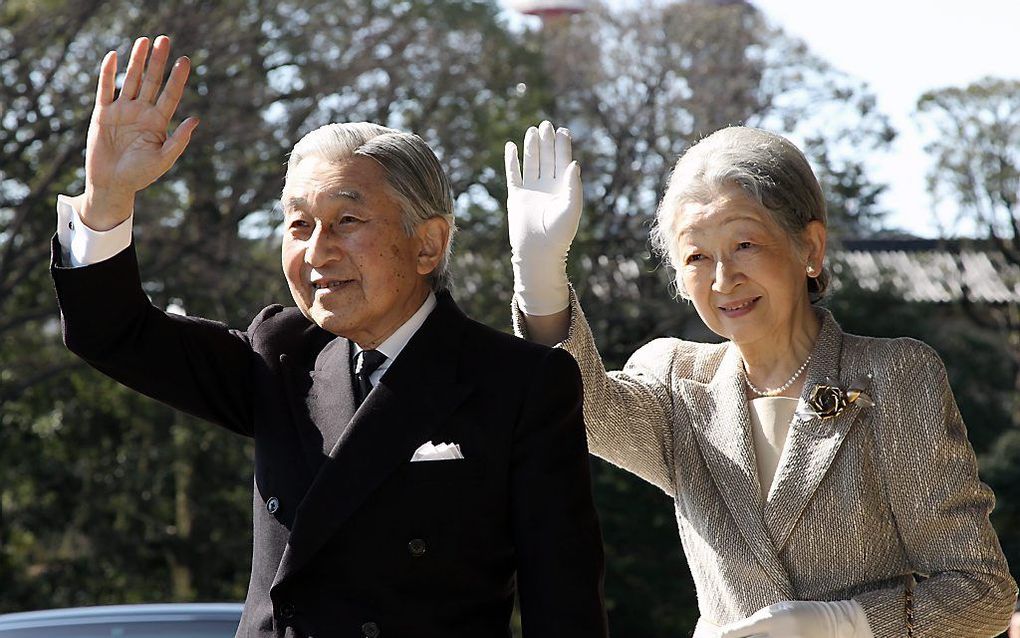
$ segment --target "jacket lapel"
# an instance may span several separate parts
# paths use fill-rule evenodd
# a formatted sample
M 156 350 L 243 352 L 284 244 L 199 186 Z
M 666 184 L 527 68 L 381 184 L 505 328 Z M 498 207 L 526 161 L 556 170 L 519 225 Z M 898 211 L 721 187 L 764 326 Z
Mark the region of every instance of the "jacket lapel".
M 836 415 L 825 419 L 817 417 L 794 417 L 788 438 L 765 509 L 765 522 L 777 551 L 782 549 L 795 525 L 826 474 L 848 432 L 862 410 L 857 404 L 851 404 Z M 842 331 L 828 311 L 820 310 L 822 326 L 813 350 L 801 399 L 802 406 L 814 387 L 820 384 L 846 388 L 854 379 L 841 379 Z
M 305 400 L 308 407 L 308 414 L 322 435 L 320 457 L 331 453 L 348 427 L 355 412 L 354 399 L 350 365 L 351 345 L 347 339 L 339 337 L 323 349 L 316 361 L 315 368 L 312 373 L 311 386 Z
M 445 293 L 439 297 L 437 307 L 403 350 L 341 432 L 326 461 L 297 509 L 289 540 L 274 581 L 273 588 L 305 565 L 336 531 L 397 468 L 410 459 L 416 449 L 431 438 L 438 428 L 468 396 L 471 386 L 457 382 L 456 374 L 457 361 L 461 351 L 461 333 L 468 320 Z M 352 392 L 348 372 L 347 384 L 335 391 Z M 337 373 L 335 379 L 340 384 L 342 375 Z
M 682 380 L 681 389 L 706 464 L 728 509 L 745 541 L 765 570 L 773 579 L 783 594 L 792 597 L 792 591 L 787 574 L 779 560 L 763 522 L 759 483 L 750 431 L 750 423 L 744 387 L 744 374 L 739 353 L 731 344 L 726 350 L 722 361 L 711 382 L 704 384 L 689 380 Z
M 308 482 L 318 472 L 329 451 L 353 414 L 352 391 L 348 361 L 350 345 L 346 339 L 326 332 L 311 324 L 310 347 L 296 356 L 281 353 L 280 360 L 286 396 L 303 455 L 309 469 Z

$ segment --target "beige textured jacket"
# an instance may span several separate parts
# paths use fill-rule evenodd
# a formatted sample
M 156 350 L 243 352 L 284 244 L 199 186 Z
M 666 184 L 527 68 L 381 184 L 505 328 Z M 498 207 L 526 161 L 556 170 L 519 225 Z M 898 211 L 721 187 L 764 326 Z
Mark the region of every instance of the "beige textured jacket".
M 979 481 L 975 458 L 939 356 L 928 346 L 913 339 L 876 339 L 845 334 L 827 311 L 819 310 L 823 323 L 807 372 L 806 389 L 825 382 L 843 387 L 872 374 L 868 393 L 876 405 L 866 408 L 854 403 L 832 418 L 794 421 L 767 505 L 762 504 L 751 437 L 741 361 L 735 346 L 658 338 L 635 352 L 621 372 L 606 373 L 582 310 L 572 294 L 570 333 L 561 345 L 577 358 L 584 380 L 584 409 L 591 452 L 657 485 L 673 498 L 680 536 L 696 586 L 702 623 L 727 624 L 779 601 L 856 599 L 864 608 L 876 638 L 906 636 L 906 587 L 912 574 L 914 637 L 993 637 L 1006 628 L 1018 593 L 988 516 L 995 502 L 991 490 Z M 515 327 L 523 335 L 523 316 L 514 307 Z

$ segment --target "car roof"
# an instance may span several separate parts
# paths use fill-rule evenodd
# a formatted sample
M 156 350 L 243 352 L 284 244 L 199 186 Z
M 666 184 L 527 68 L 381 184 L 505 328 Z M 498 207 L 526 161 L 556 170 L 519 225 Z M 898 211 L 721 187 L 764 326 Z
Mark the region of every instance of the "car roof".
M 14 613 L 0 615 L 0 629 L 31 628 L 77 624 L 86 624 L 110 622 L 128 623 L 133 622 L 179 622 L 195 620 L 227 620 L 236 621 L 240 618 L 243 607 L 241 603 L 165 603 L 156 604 L 113 605 L 45 610 Z

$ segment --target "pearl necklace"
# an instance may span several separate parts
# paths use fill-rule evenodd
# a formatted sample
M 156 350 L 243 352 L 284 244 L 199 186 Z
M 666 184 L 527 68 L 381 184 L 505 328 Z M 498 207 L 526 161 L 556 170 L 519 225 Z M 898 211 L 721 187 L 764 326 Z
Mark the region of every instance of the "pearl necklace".
M 770 390 L 768 389 L 762 390 L 753 385 L 749 378 L 748 372 L 746 366 L 746 362 L 744 363 L 745 381 L 748 387 L 759 397 L 774 397 L 779 395 L 791 386 L 801 375 L 805 370 L 811 359 L 810 353 L 807 358 L 791 377 L 781 386 Z

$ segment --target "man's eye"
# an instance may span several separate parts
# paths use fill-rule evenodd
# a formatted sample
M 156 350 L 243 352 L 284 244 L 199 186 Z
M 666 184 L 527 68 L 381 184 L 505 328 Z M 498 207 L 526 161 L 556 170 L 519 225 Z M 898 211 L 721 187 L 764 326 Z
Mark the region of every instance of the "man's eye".
M 305 220 L 301 219 L 295 219 L 288 223 L 288 232 L 297 237 L 305 237 L 309 235 L 311 231 L 311 224 Z
M 334 228 L 338 230 L 342 228 L 349 230 L 356 227 L 365 221 L 359 217 L 352 215 L 342 215 L 334 221 Z
M 747 249 L 753 247 L 753 243 L 749 241 L 738 242 L 738 249 Z

